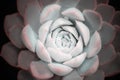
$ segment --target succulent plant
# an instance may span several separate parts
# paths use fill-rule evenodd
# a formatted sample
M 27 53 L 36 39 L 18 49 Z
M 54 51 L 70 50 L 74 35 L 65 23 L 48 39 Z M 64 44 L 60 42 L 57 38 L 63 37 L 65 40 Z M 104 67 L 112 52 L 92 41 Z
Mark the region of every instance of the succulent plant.
M 120 72 L 120 55 L 119 48 L 120 48 L 119 44 L 120 38 L 119 40 L 120 28 L 120 12 L 115 10 L 112 6 L 108 5 L 109 0 L 17 0 L 17 4 L 18 12 L 5 17 L 4 28 L 6 34 L 10 40 L 10 42 L 6 43 L 3 47 L 1 52 L 1 56 L 11 65 L 17 68 L 21 69 L 18 74 L 18 80 L 104 80 L 104 77 L 110 76 L 116 73 Z

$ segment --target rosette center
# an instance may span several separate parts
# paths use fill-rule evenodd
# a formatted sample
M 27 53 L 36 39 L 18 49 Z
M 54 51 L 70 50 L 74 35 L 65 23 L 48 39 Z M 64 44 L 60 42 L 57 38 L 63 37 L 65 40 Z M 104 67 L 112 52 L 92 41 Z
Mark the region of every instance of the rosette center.
M 71 33 L 65 30 L 61 27 L 59 28 L 57 28 L 57 29 L 53 31 L 53 38 L 57 47 L 58 48 L 62 51 L 66 53 L 70 52 L 72 48 L 74 48 L 77 42 L 77 41 L 74 35 Z M 65 27 L 65 26 L 64 25 L 64 27 Z

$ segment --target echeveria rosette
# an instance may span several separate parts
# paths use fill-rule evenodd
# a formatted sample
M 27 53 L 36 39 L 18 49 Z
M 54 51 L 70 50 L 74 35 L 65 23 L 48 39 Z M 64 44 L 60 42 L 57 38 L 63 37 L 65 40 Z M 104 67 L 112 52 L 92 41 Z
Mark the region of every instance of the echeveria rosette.
M 120 62 L 119 57 L 120 55 L 118 51 L 119 45 L 117 44 L 120 40 L 118 36 L 119 36 L 119 26 L 120 12 L 115 12 L 114 8 L 108 5 L 108 0 L 81 0 L 48 0 L 50 1 L 44 0 L 17 0 L 17 4 L 19 13 L 14 14 L 6 16 L 5 21 L 5 31 L 11 42 L 8 43 L 3 46 L 1 55 L 7 62 L 13 66 L 18 67 L 23 69 L 18 74 L 18 80 L 45 80 L 100 80 L 104 80 L 104 76 L 109 76 L 113 74 L 118 72 L 120 67 L 119 62 Z M 114 48 L 115 45 L 115 50 Z

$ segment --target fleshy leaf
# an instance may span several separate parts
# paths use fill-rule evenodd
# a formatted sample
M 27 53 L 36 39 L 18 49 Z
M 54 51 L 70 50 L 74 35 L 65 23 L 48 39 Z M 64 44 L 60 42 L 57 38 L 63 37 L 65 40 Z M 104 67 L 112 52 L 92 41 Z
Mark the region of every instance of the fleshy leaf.
M 67 9 L 72 7 L 76 7 L 78 4 L 80 0 L 58 0 L 57 3 L 62 6 L 61 10 L 62 9 L 61 11 L 63 11 Z
M 55 40 L 59 32 L 63 30 L 63 29 L 59 27 L 59 28 L 56 29 L 51 32 L 51 37 Z
M 22 31 L 22 39 L 24 44 L 30 51 L 35 52 L 35 47 L 37 39 L 37 35 L 36 34 L 32 29 L 30 25 L 26 25 Z
M 39 3 L 41 8 L 43 8 L 48 5 L 56 3 L 57 0 L 48 0 L 50 1 L 46 0 L 38 0 Z
M 100 51 L 102 46 L 101 39 L 101 38 L 98 32 L 96 31 L 92 36 L 88 45 L 85 50 L 87 53 L 87 58 L 93 57 L 94 56 L 100 52 L 98 51 Z
M 36 2 L 38 0 L 17 0 L 17 8 L 21 16 L 24 16 L 26 7 L 27 7 L 27 4 Z
M 55 61 L 59 62 L 63 62 L 68 60 L 72 58 L 73 57 L 69 54 L 66 54 L 62 52 L 57 49 L 51 48 L 49 48 L 47 49 L 50 55 Z
M 71 34 L 69 34 L 71 41 L 71 45 L 69 49 L 74 48 L 76 45 L 77 41 L 73 35 Z M 79 37 L 79 41 L 78 45 L 81 45 L 81 47 L 78 47 L 81 49 L 78 51 L 82 51 L 82 43 L 80 40 L 81 40 Z
M 75 47 L 75 48 L 72 49 L 70 53 L 73 57 L 79 55 L 83 50 L 83 42 L 81 37 L 79 37 L 78 41 Z
M 17 67 L 18 56 L 19 50 L 19 49 L 15 47 L 15 46 L 10 43 L 5 44 L 2 48 L 1 52 L 1 56 L 11 65 Z
M 51 78 L 46 80 L 61 80 L 62 77 L 60 76 L 55 75 Z
M 30 73 L 26 71 L 22 70 L 21 69 L 18 73 L 17 80 L 34 80 L 34 79 Z
M 78 67 L 82 64 L 86 57 L 87 53 L 81 53 L 81 54 L 73 58 L 72 59 L 65 62 L 63 64 L 74 68 Z
M 85 60 L 83 64 L 78 68 L 78 71 L 81 76 L 88 75 L 90 75 L 96 72 L 98 68 L 99 64 L 99 61 L 98 56 L 96 56 Z
M 104 21 L 111 22 L 112 19 L 115 11 L 113 7 L 108 5 L 102 4 L 101 4 L 97 6 L 96 11 L 101 14 L 102 17 Z
M 19 48 L 24 48 L 24 46 L 22 42 L 21 38 L 20 34 L 21 36 L 21 30 L 22 30 L 24 26 L 22 17 L 17 13 L 11 15 L 7 15 L 5 18 L 4 25 L 5 32 L 6 34 L 13 44 L 14 45 Z
M 58 18 L 52 25 L 50 31 L 52 31 L 59 27 L 67 25 L 68 27 L 68 25 L 72 25 L 73 24 L 69 21 L 63 18 Z
M 101 31 L 100 29 L 99 31 L 101 38 L 103 46 L 112 42 L 115 36 L 115 32 L 116 34 L 114 27 L 110 24 L 106 22 L 103 22 L 102 27 Z
M 49 20 L 55 20 L 59 17 L 60 13 L 60 10 L 61 6 L 57 4 L 51 4 L 53 5 L 49 5 L 44 8 L 40 16 L 40 23 L 43 23 Z
M 57 48 L 54 40 L 51 36 L 51 32 L 50 35 L 49 33 L 45 44 L 46 48 L 50 47 L 53 48 Z
M 78 41 L 78 34 L 77 30 L 73 27 L 69 26 L 63 26 L 62 28 L 67 31 L 73 34 Z
M 94 11 L 90 10 L 84 10 L 83 13 L 85 17 L 85 23 L 89 28 L 91 32 L 92 33 L 93 33 L 97 30 L 101 29 L 102 19 L 101 15 L 98 13 Z
M 96 4 L 96 0 L 80 0 L 79 4 L 77 6 L 78 9 L 82 11 L 86 9 L 92 10 L 96 8 L 97 2 Z
M 38 34 L 39 32 L 39 40 L 44 44 L 45 41 L 48 35 L 50 27 L 53 21 L 51 20 L 45 23 L 41 26 L 40 27 Z
M 8 36 L 9 32 L 9 29 L 16 25 L 21 25 L 22 28 L 24 26 L 22 17 L 17 13 L 11 15 L 7 15 L 5 18 L 4 25 L 5 32 L 8 37 L 10 36 Z
M 33 61 L 39 60 L 38 59 L 36 56 L 36 55 L 29 51 L 25 50 L 23 51 L 21 51 L 18 56 L 18 67 L 23 68 L 21 69 L 28 70 L 30 67 L 30 63 Z
M 30 68 L 33 76 L 38 79 L 48 79 L 54 76 L 53 75 L 53 74 L 49 69 L 47 65 L 48 64 L 43 63 L 45 62 L 40 61 L 36 62 L 34 61 L 30 64 Z
M 87 80 L 104 80 L 105 76 L 103 71 L 101 70 L 99 70 L 93 74 L 88 76 L 83 79 Z
M 22 25 L 15 25 L 9 29 L 9 31 L 8 36 L 12 43 L 18 48 L 24 48 L 25 47 L 22 41 L 21 36 L 20 36 L 23 28 Z
M 61 13 L 64 17 L 67 17 L 71 19 L 76 20 L 76 19 L 82 21 L 84 21 L 85 20 L 83 15 L 81 11 L 75 8 L 69 8 L 67 9 Z
M 108 4 L 109 0 L 97 0 L 97 4 L 102 4 L 100 3 Z
M 75 70 L 69 74 L 65 76 L 64 76 L 62 80 L 84 80 L 83 77 L 80 76 L 76 70 Z
M 51 63 L 49 64 L 48 65 L 50 70 L 57 75 L 62 76 L 64 76 L 71 72 L 73 69 L 67 66 L 61 64 L 55 63 Z
M 90 36 L 90 32 L 87 26 L 81 22 L 77 21 L 76 22 L 76 26 L 78 30 L 78 31 L 82 36 L 85 46 L 88 44 Z
M 43 44 L 42 44 L 40 40 L 38 40 L 36 46 L 36 53 L 38 57 L 42 60 L 46 62 L 51 62 L 52 61 L 50 56 L 47 50 Z
M 40 8 L 39 4 L 37 0 L 33 0 L 35 1 L 32 1 L 28 3 L 26 8 L 25 11 L 24 19 L 25 21 L 25 25 L 28 25 L 29 24 L 33 30 L 34 31 L 37 33 L 38 33 L 38 30 L 40 26 Z
M 27 4 L 32 1 L 34 1 L 32 0 L 17 0 L 17 8 L 20 14 L 20 15 L 24 16 L 26 7 L 27 7 Z M 35 1 L 37 0 L 34 0 Z
M 117 11 L 114 15 L 112 22 L 113 25 L 119 25 L 120 27 L 120 11 Z
M 117 73 L 120 73 L 120 55 L 117 55 L 115 59 L 111 62 L 107 64 L 102 65 L 100 68 L 101 69 L 105 72 L 105 76 L 108 77 Z
M 115 49 L 118 53 L 119 50 L 120 53 L 120 44 L 118 44 L 120 41 L 120 27 L 119 26 L 115 26 L 113 27 L 118 27 L 118 29 L 116 29 L 116 35 L 114 39 L 113 44 L 115 48 Z
M 102 48 L 98 55 L 100 63 L 100 65 L 104 65 L 104 64 L 109 62 L 113 60 L 116 56 L 116 53 L 112 44 L 110 45 L 106 46 L 108 47 L 103 47 L 103 50 Z

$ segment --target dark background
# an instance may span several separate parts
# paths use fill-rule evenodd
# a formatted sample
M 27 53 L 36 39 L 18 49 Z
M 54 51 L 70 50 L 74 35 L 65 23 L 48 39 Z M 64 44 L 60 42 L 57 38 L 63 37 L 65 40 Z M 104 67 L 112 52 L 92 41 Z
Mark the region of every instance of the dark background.
M 3 45 L 4 44 L 9 41 L 4 32 L 3 26 L 5 15 L 11 14 L 17 12 L 16 0 L 1 0 L 0 3 L 0 50 L 1 52 L 1 48 Z M 17 75 L 18 69 L 15 68 L 10 66 L 8 63 L 5 63 L 7 62 L 0 57 L 0 80 L 17 80 L 16 76 L 17 78 Z M 110 0 L 109 4 L 113 6 L 116 10 L 120 10 L 120 0 Z M 120 80 L 120 74 L 118 74 L 112 77 L 105 78 L 105 80 Z

